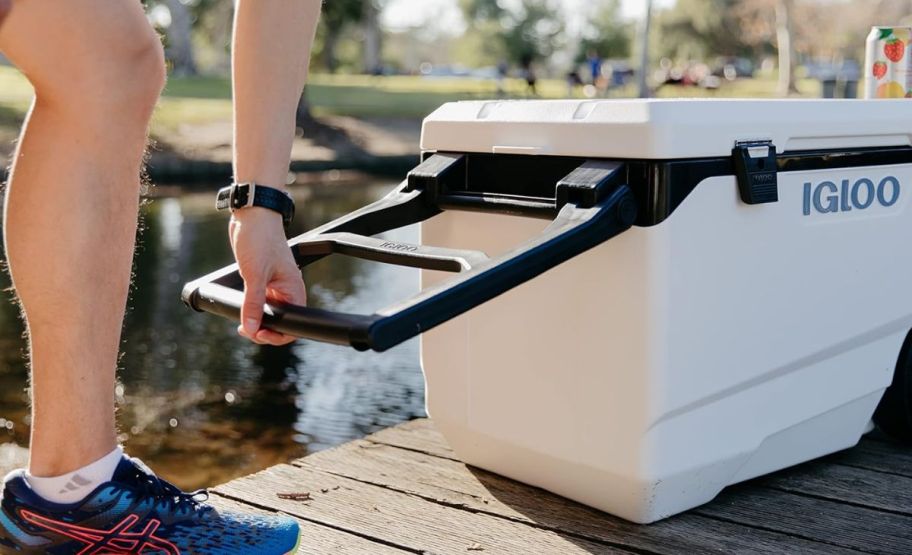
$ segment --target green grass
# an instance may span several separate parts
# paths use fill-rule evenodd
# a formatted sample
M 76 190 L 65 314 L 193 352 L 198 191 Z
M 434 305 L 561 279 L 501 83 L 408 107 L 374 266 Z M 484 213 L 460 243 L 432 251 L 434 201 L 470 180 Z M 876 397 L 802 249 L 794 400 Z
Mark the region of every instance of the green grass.
M 316 115 L 343 115 L 359 117 L 398 117 L 421 118 L 447 101 L 495 98 L 498 92 L 493 81 L 469 79 L 433 79 L 407 76 L 385 77 L 316 74 L 311 77 L 308 87 L 308 95 Z M 231 119 L 231 93 L 229 80 L 224 78 L 196 77 L 192 78 L 173 78 L 169 81 L 153 120 L 153 133 L 163 138 L 183 124 L 202 124 Z M 26 79 L 14 69 L 0 66 L 0 126 L 13 128 L 19 124 L 31 101 L 32 90 Z M 724 84 L 720 90 L 713 92 L 695 88 L 663 87 L 658 92 L 659 97 L 773 97 L 776 83 L 768 77 Z M 563 80 L 541 80 L 538 91 L 541 98 L 566 98 L 567 88 Z M 524 98 L 526 93 L 525 83 L 512 79 L 506 81 L 506 93 L 509 98 Z M 798 84 L 804 96 L 818 96 L 820 90 L 817 82 L 805 80 Z M 614 91 L 611 96 L 633 96 L 633 87 L 620 91 Z
M 455 78 L 428 78 L 409 76 L 381 77 L 354 75 L 313 75 L 308 86 L 309 98 L 315 112 L 360 116 L 394 116 L 423 117 L 445 102 L 459 100 L 488 99 L 497 97 L 497 85 L 490 80 Z M 539 85 L 539 94 L 544 98 L 561 98 L 567 94 L 566 85 L 561 80 L 542 80 Z M 526 94 L 526 83 L 516 79 L 509 79 L 505 81 L 506 96 L 513 98 L 523 98 Z
M 307 90 L 316 115 L 334 114 L 364 117 L 390 116 L 423 117 L 445 102 L 458 100 L 488 99 L 497 97 L 497 88 L 493 81 L 465 79 L 430 79 L 418 77 L 386 77 L 314 75 Z M 708 91 L 694 87 L 688 88 L 674 86 L 661 88 L 656 95 L 660 97 L 775 97 L 776 83 L 774 79 L 752 79 L 726 83 L 717 91 Z M 567 85 L 561 80 L 542 80 L 537 90 L 541 98 L 555 99 L 568 97 Z M 509 98 L 527 98 L 525 82 L 511 78 L 505 82 L 506 93 Z M 820 86 L 814 81 L 804 80 L 798 83 L 803 96 L 820 96 Z M 611 92 L 611 97 L 632 97 L 637 92 L 631 85 L 622 90 Z
M 0 127 L 16 127 L 21 120 L 30 105 L 32 96 L 32 88 L 28 82 L 19 72 L 12 68 L 0 66 Z

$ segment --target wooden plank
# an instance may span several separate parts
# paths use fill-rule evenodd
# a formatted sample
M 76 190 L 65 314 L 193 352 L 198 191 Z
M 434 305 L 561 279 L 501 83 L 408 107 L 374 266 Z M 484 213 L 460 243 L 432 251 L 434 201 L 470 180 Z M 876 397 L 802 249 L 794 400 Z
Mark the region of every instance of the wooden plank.
M 809 498 L 762 488 L 757 483 L 728 490 L 714 503 L 700 510 L 698 514 L 734 523 L 750 526 L 850 548 L 885 553 L 898 553 L 911 552 L 908 517 L 859 507 L 850 507 L 837 502 Z M 894 443 L 865 438 L 857 448 L 837 455 L 832 461 L 836 464 L 907 476 L 912 468 L 912 456 L 907 448 Z M 420 421 L 411 425 L 421 429 L 421 440 L 417 443 L 409 438 L 408 430 L 390 430 L 384 436 L 366 438 L 371 441 L 388 445 L 396 445 L 441 457 L 454 458 L 442 436 L 429 429 L 431 422 Z M 887 509 L 904 511 L 905 498 L 900 494 L 884 503 Z M 861 504 L 876 505 L 876 497 L 869 492 L 861 498 Z M 811 494 L 822 497 L 835 495 L 832 491 L 825 493 L 819 489 Z M 754 501 L 768 500 L 767 506 L 752 506 Z M 814 515 L 807 520 L 808 527 L 802 525 L 807 514 Z M 848 497 L 849 490 L 839 492 L 840 497 Z M 800 514 L 802 520 L 787 517 Z M 823 487 L 822 482 L 808 487 Z
M 912 447 L 902 445 L 881 437 L 873 438 L 869 435 L 861 440 L 857 447 L 840 453 L 827 460 L 839 464 L 854 466 L 866 469 L 912 477 Z M 409 449 L 448 459 L 459 460 L 442 435 L 433 425 L 433 421 L 429 419 L 420 419 L 365 437 L 367 441 Z
M 476 512 L 458 510 L 385 488 L 321 472 L 314 469 L 280 465 L 249 477 L 240 479 L 215 489 L 219 494 L 259 506 L 282 511 L 304 519 L 372 538 L 403 549 L 436 554 L 464 554 L 482 550 L 486 554 L 549 554 L 576 555 L 626 552 L 609 545 L 589 541 Z M 290 491 L 311 493 L 312 500 L 304 502 L 281 499 L 276 494 Z
M 301 528 L 302 538 L 301 545 L 297 551 L 297 555 L 323 555 L 330 553 L 337 555 L 362 555 L 368 553 L 372 555 L 404 555 L 415 552 L 398 549 L 382 544 L 370 541 L 361 537 L 301 519 L 296 519 Z M 213 495 L 210 499 L 211 504 L 221 510 L 250 513 L 265 514 L 276 514 L 273 512 L 264 510 L 217 495 Z
M 835 463 L 908 477 L 912 478 L 912 447 L 906 446 L 896 443 L 865 438 L 854 448 L 835 455 L 830 458 Z
M 907 555 L 912 552 L 912 518 L 905 516 L 798 495 L 787 494 L 749 483 L 727 488 L 714 502 L 694 510 L 695 513 L 723 520 L 787 534 L 836 546 L 882 554 Z
M 806 490 L 802 492 L 796 481 L 781 477 L 785 482 L 771 482 L 769 486 L 834 499 L 905 513 L 908 509 L 909 490 L 906 482 L 878 481 L 875 477 L 865 476 L 833 469 L 828 465 L 819 467 L 826 469 L 830 477 L 840 478 L 845 481 L 839 485 L 828 484 L 826 479 L 820 478 L 808 483 Z M 854 448 L 821 460 L 820 464 L 829 463 L 845 466 L 849 466 L 912 478 L 912 448 L 885 439 L 866 437 Z M 419 447 L 421 452 L 452 459 L 453 455 L 442 435 L 434 430 L 432 420 L 422 420 L 410 423 L 414 428 L 404 429 L 391 429 L 382 437 L 367 436 L 367 440 L 389 445 L 396 445 L 412 448 Z M 409 438 L 413 429 L 421 430 L 420 444 L 416 444 Z M 888 491 L 894 483 L 900 491 Z M 756 487 L 763 484 L 762 480 L 752 484 Z M 858 489 L 850 488 L 854 480 Z
M 805 464 L 773 474 L 758 481 L 763 486 L 776 488 L 784 491 L 800 493 L 863 506 L 870 508 L 890 511 L 912 516 L 912 478 L 889 473 L 877 472 L 856 467 L 833 464 L 829 459 Z
M 444 437 L 434 426 L 430 419 L 417 419 L 398 426 L 386 429 L 366 437 L 365 440 L 419 452 L 439 457 L 459 461 L 455 453 L 450 447 Z
M 331 473 L 422 497 L 433 502 L 504 517 L 547 529 L 569 533 L 590 539 L 658 553 L 674 553 L 719 550 L 725 552 L 780 553 L 793 552 L 830 554 L 841 551 L 832 546 L 756 529 L 711 518 L 687 514 L 648 526 L 635 525 L 552 494 L 479 469 L 471 469 L 462 463 L 388 445 L 359 441 L 311 456 L 295 463 Z

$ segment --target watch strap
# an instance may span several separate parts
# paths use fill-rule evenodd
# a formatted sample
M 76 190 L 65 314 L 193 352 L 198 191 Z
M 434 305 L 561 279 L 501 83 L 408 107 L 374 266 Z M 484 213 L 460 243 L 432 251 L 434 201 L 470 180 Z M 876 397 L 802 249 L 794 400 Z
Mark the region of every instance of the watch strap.
M 221 189 L 218 193 L 216 204 L 218 210 L 230 209 L 234 211 L 238 209 L 255 206 L 269 209 L 277 212 L 282 215 L 284 226 L 288 226 L 294 218 L 295 208 L 294 201 L 288 194 L 281 190 L 253 183 L 239 183 Z

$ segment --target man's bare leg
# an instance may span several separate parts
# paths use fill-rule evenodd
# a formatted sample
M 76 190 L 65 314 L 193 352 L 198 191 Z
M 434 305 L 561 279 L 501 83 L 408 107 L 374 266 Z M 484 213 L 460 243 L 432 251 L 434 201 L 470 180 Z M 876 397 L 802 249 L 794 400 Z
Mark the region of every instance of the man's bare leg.
M 29 76 L 38 94 L 19 148 L 7 201 L 6 238 L 11 270 L 30 327 L 33 368 L 33 423 L 31 475 L 16 470 L 3 479 L 0 508 L 0 552 L 118 552 L 140 530 L 144 549 L 165 553 L 286 555 L 297 551 L 301 528 L 294 519 L 277 515 L 243 514 L 212 510 L 199 493 L 183 493 L 131 459 L 123 458 L 115 447 L 113 385 L 120 330 L 128 288 L 136 218 L 139 170 L 149 116 L 164 79 L 161 49 L 136 0 L 18 0 L 0 32 L 0 47 Z M 57 499 L 68 496 L 69 484 L 89 471 L 99 485 L 82 502 Z M 275 272 L 264 272 L 263 282 L 282 292 L 281 283 Z M 250 222 L 238 236 L 247 237 L 257 226 Z M 106 472 L 97 469 L 114 458 L 115 468 Z M 242 244 L 258 250 L 258 242 L 242 240 Z M 274 235 L 267 233 L 270 243 L 279 243 Z M 303 283 L 293 285 L 303 295 Z
M 161 47 L 137 0 L 27 0 L 17 2 L 0 31 L 0 49 L 28 76 L 36 90 L 36 98 L 20 141 L 7 193 L 4 236 L 11 274 L 26 318 L 30 339 L 33 408 L 30 471 L 33 476 L 58 476 L 94 462 L 116 448 L 113 388 L 122 322 L 129 285 L 136 227 L 140 169 L 149 119 L 164 80 Z

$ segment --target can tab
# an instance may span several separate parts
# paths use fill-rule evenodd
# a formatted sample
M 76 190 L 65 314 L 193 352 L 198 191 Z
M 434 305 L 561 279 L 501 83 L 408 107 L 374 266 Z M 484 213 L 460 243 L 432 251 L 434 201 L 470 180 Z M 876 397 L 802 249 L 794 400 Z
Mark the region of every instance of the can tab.
M 776 149 L 772 141 L 746 141 L 736 143 L 733 151 L 734 167 L 738 183 L 741 198 L 744 203 L 752 205 L 778 202 L 778 183 Z

